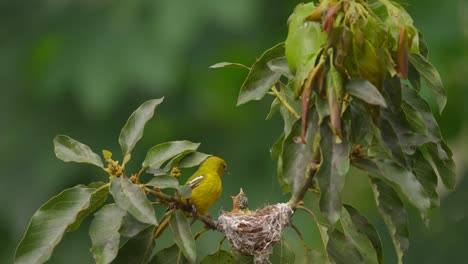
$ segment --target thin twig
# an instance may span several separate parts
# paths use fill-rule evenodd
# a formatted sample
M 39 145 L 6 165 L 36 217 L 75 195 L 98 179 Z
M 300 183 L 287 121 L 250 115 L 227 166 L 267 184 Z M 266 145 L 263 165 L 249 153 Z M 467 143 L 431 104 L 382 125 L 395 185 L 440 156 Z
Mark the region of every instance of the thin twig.
M 191 213 L 192 211 L 192 207 L 188 204 L 183 202 L 178 198 L 170 196 L 159 191 L 156 191 L 146 187 L 144 187 L 144 190 L 148 193 L 152 195 L 169 204 L 173 204 L 176 208 L 181 209 L 187 212 Z M 193 218 L 202 221 L 208 228 L 212 229 L 217 230 L 217 225 L 216 221 L 214 221 L 209 217 L 202 215 L 197 214 L 193 214 Z
M 149 167 L 142 167 L 138 173 L 136 175 L 136 183 L 139 184 L 140 182 L 139 177 L 140 179 L 141 174 L 145 172 L 148 168 Z
M 287 109 L 290 113 L 294 115 L 295 118 L 298 119 L 300 118 L 299 114 L 292 108 L 286 100 L 279 92 L 274 85 L 273 87 L 272 85 L 271 89 L 276 96 Z
M 196 239 L 198 238 L 203 234 L 209 230 L 211 229 L 206 227 L 200 231 L 195 235 L 194 240 L 198 240 Z
M 296 232 L 299 237 L 304 248 L 304 253 L 306 257 L 306 262 L 304 263 L 309 263 L 309 253 L 308 255 L 309 250 L 306 243 L 304 238 L 302 234 L 298 228 L 293 224 L 291 224 L 292 229 Z
M 110 183 L 108 183 L 103 185 L 97 189 L 96 190 L 95 192 L 98 192 L 104 189 L 109 187 L 110 185 Z

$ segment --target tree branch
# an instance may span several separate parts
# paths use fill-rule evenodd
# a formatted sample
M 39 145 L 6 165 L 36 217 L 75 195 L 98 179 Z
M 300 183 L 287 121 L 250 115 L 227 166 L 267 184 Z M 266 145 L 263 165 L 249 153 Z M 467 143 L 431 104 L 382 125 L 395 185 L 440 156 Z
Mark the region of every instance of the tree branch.
M 149 188 L 145 187 L 144 186 L 144 190 L 148 193 L 152 195 L 169 204 L 171 204 L 169 206 L 173 205 L 175 208 L 183 210 L 192 214 L 192 216 L 194 219 L 202 221 L 206 226 L 207 227 L 214 230 L 218 230 L 217 222 L 207 216 L 198 214 L 196 213 L 192 213 L 192 209 L 192 208 L 189 204 L 185 203 L 180 199 L 179 198 L 170 196 L 159 191 L 153 190 Z

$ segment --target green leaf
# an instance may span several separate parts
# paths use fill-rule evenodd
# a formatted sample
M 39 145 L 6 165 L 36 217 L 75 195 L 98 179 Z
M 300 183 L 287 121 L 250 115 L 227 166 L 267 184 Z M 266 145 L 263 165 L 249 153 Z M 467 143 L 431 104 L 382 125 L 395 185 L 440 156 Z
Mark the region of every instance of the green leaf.
M 376 264 L 382 262 L 378 260 L 376 249 L 375 250 L 374 246 L 367 234 L 363 232 L 355 225 L 348 210 L 343 207 L 341 213 L 340 222 L 345 236 L 354 246 L 360 253 L 363 258 L 365 264 L 369 264 L 374 263 Z M 357 213 L 357 217 L 363 217 L 352 207 L 350 208 L 354 209 L 353 213 Z M 371 225 L 369 230 L 374 232 L 373 235 L 377 234 Z M 380 243 L 379 245 L 380 250 L 382 250 Z M 371 224 L 368 221 L 367 224 Z
M 225 251 L 223 250 L 221 250 L 214 253 L 203 258 L 203 259 L 201 262 L 201 264 L 236 264 L 235 258 L 232 255 Z
M 115 264 L 126 264 L 130 263 L 135 264 L 142 264 L 147 263 L 150 258 L 153 251 L 155 245 L 155 241 L 153 237 L 154 232 L 156 228 L 155 226 L 148 226 L 134 237 L 130 239 L 123 245 L 119 251 L 117 256 L 112 263 Z
M 396 130 L 390 121 L 384 117 L 379 120 L 379 127 L 381 134 L 382 139 L 385 143 L 388 148 L 391 152 L 393 160 L 402 166 L 407 167 L 407 158 L 404 151 Z
M 383 259 L 382 244 L 379 235 L 377 231 L 370 221 L 364 216 L 356 209 L 349 205 L 343 205 L 349 214 L 356 230 L 360 234 L 367 236 L 371 243 L 376 253 L 377 261 L 379 264 L 383 263 Z
M 146 185 L 157 187 L 161 189 L 172 188 L 176 188 L 179 186 L 179 182 L 178 181 L 175 177 L 167 175 L 163 175 L 161 176 L 157 176 L 152 178 Z
M 433 143 L 429 143 L 426 145 L 430 158 L 431 158 L 433 167 L 435 168 L 437 173 L 442 180 L 445 186 L 449 189 L 454 190 L 456 183 L 456 177 L 455 164 L 452 158 L 452 154 L 445 142 L 440 142 L 443 143 L 439 146 Z
M 340 139 L 342 138 L 341 118 L 344 93 L 343 84 L 343 79 L 340 74 L 332 64 L 326 76 L 326 92 L 327 100 L 330 116 L 330 124 L 333 131 L 336 136 Z
M 441 139 L 441 133 L 436 120 L 428 103 L 421 97 L 417 91 L 409 87 L 405 87 L 405 89 L 402 89 L 402 94 L 404 102 L 405 102 L 414 109 L 417 110 L 425 122 L 425 128 L 419 127 L 419 129 L 416 129 L 416 132 L 425 134 L 426 133 L 434 139 Z
M 215 69 L 218 68 L 241 68 L 245 69 L 250 70 L 250 68 L 244 65 L 239 63 L 225 62 L 221 62 L 210 66 L 209 68 Z
M 190 225 L 185 217 L 181 211 L 176 210 L 172 213 L 171 218 L 169 223 L 174 235 L 174 240 L 190 263 L 195 263 L 197 258 L 196 246 L 195 241 L 191 232 Z
M 106 264 L 111 262 L 117 255 L 119 249 L 120 237 L 119 229 L 121 228 L 123 219 L 127 212 L 115 204 L 109 204 L 104 207 L 98 212 L 96 214 L 90 226 L 89 233 L 92 243 L 91 251 L 97 264 Z
M 99 155 L 93 152 L 88 146 L 77 141 L 67 136 L 63 135 L 58 135 L 53 139 L 54 145 L 54 150 L 57 157 L 58 158 L 65 162 L 71 162 L 86 163 L 95 165 L 99 167 L 103 167 L 102 161 Z
M 280 108 L 282 105 L 281 101 L 276 97 L 272 102 L 269 113 L 267 115 L 266 120 L 270 120 L 274 115 Z
M 436 100 L 440 113 L 442 112 L 446 104 L 447 99 L 447 95 L 440 76 L 438 72 L 433 65 L 429 63 L 425 57 L 420 54 L 412 53 L 409 58 L 411 63 L 420 74 L 427 84 Z
M 299 192 L 303 185 L 307 180 L 308 165 L 312 162 L 313 154 L 313 147 L 315 134 L 317 133 L 317 115 L 315 111 L 309 115 L 309 119 L 307 123 L 307 129 L 305 137 L 306 145 L 301 142 L 296 143 L 295 138 L 301 136 L 301 120 L 299 120 L 293 125 L 291 133 L 285 138 L 283 145 L 283 150 L 281 155 L 282 163 L 282 178 L 280 178 L 280 182 L 284 181 L 285 184 L 283 192 L 287 192 L 291 191 L 294 197 Z
M 292 127 L 298 118 L 296 118 L 294 114 L 292 114 L 284 105 L 280 105 L 280 113 L 283 118 L 284 123 L 284 127 L 283 131 L 287 137 L 291 132 Z M 292 108 L 296 111 L 296 113 L 300 112 L 300 106 L 298 102 L 292 99 L 292 92 L 288 89 L 281 89 L 281 94 Z
M 274 160 L 278 159 L 282 152 L 283 148 L 283 143 L 285 138 L 284 133 L 281 133 L 280 137 L 276 140 L 272 147 L 271 146 L 270 153 L 273 160 Z
M 190 185 L 181 185 L 177 187 L 177 192 L 178 190 L 179 195 L 187 199 L 190 198 L 192 191 L 192 187 L 191 189 Z
M 207 158 L 212 155 L 199 152 L 194 152 L 186 156 L 179 162 L 178 166 L 181 168 L 188 168 L 192 167 L 197 166 L 200 164 Z
M 115 202 L 123 209 L 127 211 L 131 214 L 138 220 L 143 223 L 154 225 L 158 224 L 155 213 L 154 209 L 149 201 L 146 196 L 144 191 L 136 184 L 134 184 L 127 178 L 119 177 L 121 178 L 115 178 L 111 180 L 110 192 L 114 198 Z
M 152 264 L 179 264 L 188 263 L 187 259 L 181 253 L 181 251 L 177 245 L 178 244 L 173 244 L 173 245 L 158 252 L 149 263 Z
M 409 247 L 408 215 L 401 200 L 396 192 L 389 186 L 382 181 L 371 177 L 371 184 L 378 209 L 390 233 L 398 258 L 398 263 L 402 264 L 402 259 Z
M 122 224 L 120 229 L 119 232 L 121 237 L 120 238 L 120 247 L 121 247 L 130 239 L 136 236 L 142 231 L 151 225 L 144 223 L 143 223 L 139 221 L 133 216 L 129 213 L 127 212 L 123 218 Z
M 252 100 L 258 100 L 262 99 L 269 90 L 280 78 L 282 74 L 272 71 L 268 66 L 268 62 L 274 59 L 276 59 L 284 56 L 284 43 L 280 43 L 268 50 L 263 53 L 260 58 L 256 60 L 256 61 L 251 68 L 248 75 L 243 84 L 240 90 L 238 98 L 237 106 L 241 105 L 248 102 Z
M 274 245 L 272 254 L 271 255 L 269 261 L 271 262 L 269 263 L 287 264 L 291 264 L 295 263 L 295 255 L 293 250 L 289 244 L 288 244 L 284 238 L 281 239 L 281 240 Z
M 45 263 L 50 257 L 55 247 L 62 239 L 67 229 L 77 221 L 80 213 L 90 207 L 90 203 L 93 196 L 96 192 L 96 188 L 90 188 L 81 185 L 65 190 L 40 207 L 34 214 L 24 236 L 17 247 L 15 257 L 15 264 L 25 263 L 29 264 L 38 263 Z
M 373 84 L 366 80 L 362 79 L 351 79 L 345 86 L 345 88 L 348 93 L 353 96 L 361 99 L 367 103 L 374 105 L 377 105 L 383 107 L 387 107 L 385 100 L 382 95 L 379 91 Z
M 267 64 L 271 71 L 278 73 L 290 79 L 293 79 L 294 77 L 289 68 L 288 63 L 286 59 L 286 57 L 282 57 L 271 60 Z
M 401 195 L 407 198 L 407 200 L 417 208 L 425 218 L 428 214 L 431 206 L 431 202 L 429 196 L 421 184 L 413 173 L 390 160 L 374 160 L 356 159 L 353 163 L 356 167 L 365 171 L 377 174 L 385 181 L 389 184 Z
M 288 35 L 285 44 L 285 54 L 291 71 L 294 71 L 306 63 L 313 54 L 317 54 L 326 42 L 326 35 L 319 22 L 307 21 L 304 19 L 311 14 L 315 9 L 315 4 L 311 3 L 298 5 L 295 9 L 294 12 L 289 19 L 289 26 Z
M 166 142 L 155 146 L 150 149 L 147 153 L 144 161 L 142 165 L 143 167 L 160 168 L 165 162 L 186 151 L 195 151 L 199 147 L 200 143 L 195 143 L 188 141 L 182 140 L 184 141 L 176 141 Z
M 80 226 L 82 222 L 87 216 L 93 212 L 100 206 L 104 203 L 107 198 L 109 194 L 109 188 L 100 188 L 105 184 L 102 182 L 93 182 L 86 187 L 91 188 L 100 189 L 93 193 L 92 195 L 89 206 L 87 209 L 82 211 L 77 215 L 76 220 L 73 224 L 68 227 L 66 231 L 71 232 L 77 230 Z
M 416 177 L 423 187 L 429 196 L 431 201 L 431 207 L 434 208 L 440 206 L 439 198 L 436 190 L 438 182 L 437 176 L 430 163 L 424 156 L 420 150 L 417 150 L 412 157 L 412 165 L 413 171 Z
M 128 119 L 126 124 L 122 129 L 119 138 L 119 143 L 123 152 L 124 156 L 130 153 L 133 149 L 136 144 L 141 138 L 143 134 L 145 126 L 149 119 L 154 115 L 155 107 L 162 103 L 164 98 L 159 99 L 155 99 L 144 102 L 141 106 L 132 113 Z
M 347 237 L 340 231 L 336 229 L 329 233 L 329 239 L 327 249 L 328 253 L 333 260 L 337 264 L 351 264 L 366 263 L 363 257 L 348 237 Z
M 324 121 L 320 128 L 320 134 L 321 138 L 320 142 L 321 156 L 321 164 L 315 175 L 318 182 L 321 193 L 320 202 L 320 208 L 329 223 L 332 225 L 339 219 L 342 206 L 341 199 L 341 192 L 344 186 L 345 181 L 345 177 L 349 169 L 350 160 L 349 159 L 350 147 L 345 133 L 341 143 L 336 143 L 333 133 L 328 125 Z
M 406 118 L 408 122 L 411 126 L 413 130 L 424 135 L 428 133 L 426 123 L 423 117 L 419 111 L 418 111 L 411 105 L 405 101 L 403 101 L 401 105 L 402 109 L 406 116 Z

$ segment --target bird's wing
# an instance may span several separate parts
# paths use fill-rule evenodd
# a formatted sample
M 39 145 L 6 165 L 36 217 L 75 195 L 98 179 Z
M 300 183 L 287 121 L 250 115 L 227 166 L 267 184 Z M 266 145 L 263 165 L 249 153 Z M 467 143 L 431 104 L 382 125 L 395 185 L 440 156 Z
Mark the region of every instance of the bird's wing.
M 198 176 L 191 180 L 186 183 L 186 185 L 189 185 L 191 189 L 194 189 L 196 187 L 204 180 L 205 176 L 201 175 L 199 176 Z

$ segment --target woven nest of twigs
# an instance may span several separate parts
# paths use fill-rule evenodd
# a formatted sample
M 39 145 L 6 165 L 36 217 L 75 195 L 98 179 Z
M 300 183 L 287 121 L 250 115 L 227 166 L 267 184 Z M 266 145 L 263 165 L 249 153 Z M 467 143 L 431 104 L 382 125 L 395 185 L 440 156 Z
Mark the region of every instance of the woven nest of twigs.
M 233 249 L 243 255 L 247 255 L 254 256 L 255 263 L 264 263 L 268 260 L 269 256 L 272 252 L 274 244 L 281 239 L 282 231 L 290 222 L 290 218 L 293 212 L 290 206 L 285 203 L 268 206 L 254 212 L 244 213 L 231 213 L 227 212 L 221 215 L 218 219 L 218 228 L 224 232 Z

